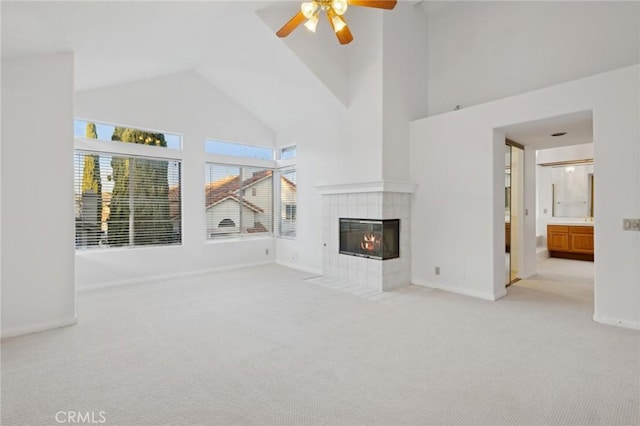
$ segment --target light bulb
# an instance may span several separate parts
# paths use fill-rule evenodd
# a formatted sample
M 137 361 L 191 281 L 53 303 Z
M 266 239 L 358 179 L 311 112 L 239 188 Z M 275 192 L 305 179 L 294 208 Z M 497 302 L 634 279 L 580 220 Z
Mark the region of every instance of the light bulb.
M 337 33 L 343 29 L 346 25 L 345 21 L 339 16 L 335 14 L 332 18 L 333 28 L 334 26 L 334 31 Z
M 337 15 L 342 15 L 346 12 L 348 5 L 347 0 L 333 0 L 332 3 L 332 7 L 334 11 L 335 11 Z
M 307 20 L 307 22 L 303 25 L 310 31 L 314 33 L 316 32 L 316 28 L 319 20 L 317 13 Z
M 315 0 L 310 2 L 305 2 L 301 4 L 301 11 L 305 18 L 309 19 L 312 17 L 318 6 L 318 4 Z

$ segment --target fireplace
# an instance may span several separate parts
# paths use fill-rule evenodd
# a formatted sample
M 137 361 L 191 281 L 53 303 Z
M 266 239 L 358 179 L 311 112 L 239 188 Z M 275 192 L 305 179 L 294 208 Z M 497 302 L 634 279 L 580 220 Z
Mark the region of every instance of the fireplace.
M 400 255 L 399 251 L 400 219 L 380 220 L 339 218 L 339 253 L 344 254 L 375 259 L 384 260 L 398 258 Z

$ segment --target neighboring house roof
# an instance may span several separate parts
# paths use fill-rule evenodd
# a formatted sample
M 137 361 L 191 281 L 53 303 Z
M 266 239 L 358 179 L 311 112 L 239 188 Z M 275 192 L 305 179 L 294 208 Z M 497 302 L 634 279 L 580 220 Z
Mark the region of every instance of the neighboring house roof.
M 232 198 L 239 202 L 238 193 L 241 187 L 245 189 L 262 181 L 272 176 L 272 170 L 264 170 L 262 171 L 256 172 L 249 178 L 243 181 L 241 186 L 240 177 L 238 176 L 231 176 L 211 183 L 206 186 L 205 191 L 206 209 L 232 196 Z M 261 208 L 243 199 L 245 205 L 255 211 L 256 207 L 260 212 L 264 211 Z
M 262 170 L 253 174 L 250 178 L 246 179 L 241 183 L 239 176 L 229 176 L 210 183 L 205 188 L 205 196 L 206 210 L 226 200 L 230 199 L 239 203 L 240 199 L 238 193 L 241 187 L 244 189 L 248 188 L 272 176 L 273 172 L 270 170 Z M 169 188 L 170 214 L 171 218 L 175 219 L 180 217 L 180 190 L 178 186 Z M 265 212 L 262 208 L 244 199 L 243 200 L 243 205 L 253 211 L 259 213 Z
M 297 189 L 296 186 L 297 185 L 285 177 L 283 176 L 281 176 L 281 180 L 285 183 L 289 185 L 292 189 Z
M 211 208 L 227 200 L 232 200 L 238 203 L 241 201 L 238 196 L 234 194 L 227 194 L 227 195 L 208 206 L 205 208 L 207 209 Z M 263 213 L 264 211 L 263 209 L 256 205 L 243 199 L 243 205 L 253 211 L 257 213 Z
M 270 170 L 264 170 L 259 172 L 255 172 L 251 178 L 247 179 L 243 182 L 243 189 L 245 189 L 262 181 L 272 176 L 272 171 Z

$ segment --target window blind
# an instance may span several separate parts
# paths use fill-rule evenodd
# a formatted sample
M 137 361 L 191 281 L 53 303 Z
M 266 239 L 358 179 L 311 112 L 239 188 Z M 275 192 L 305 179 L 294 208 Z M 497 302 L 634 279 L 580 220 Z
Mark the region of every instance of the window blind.
M 75 151 L 74 181 L 76 234 L 76 248 L 164 245 L 181 244 L 181 161 L 113 155 L 108 153 L 94 153 Z
M 297 228 L 297 177 L 295 168 L 280 169 L 280 207 L 279 230 L 280 237 L 281 236 L 295 237 Z
M 205 169 L 205 197 L 206 231 L 208 239 L 237 237 L 249 234 L 271 234 L 273 230 L 273 170 L 255 167 L 246 167 L 208 163 Z

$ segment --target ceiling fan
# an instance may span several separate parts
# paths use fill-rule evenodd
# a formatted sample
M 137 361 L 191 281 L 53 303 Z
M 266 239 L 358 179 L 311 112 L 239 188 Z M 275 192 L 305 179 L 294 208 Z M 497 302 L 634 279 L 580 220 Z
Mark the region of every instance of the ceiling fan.
M 315 32 L 319 19 L 320 13 L 325 13 L 333 29 L 340 44 L 344 45 L 349 43 L 354 39 L 343 17 L 346 11 L 348 6 L 356 6 L 367 7 L 390 10 L 396 6 L 398 0 L 316 0 L 301 3 L 301 10 L 288 21 L 276 34 L 280 37 L 286 37 L 295 29 L 306 20 L 305 27 L 311 31 Z

